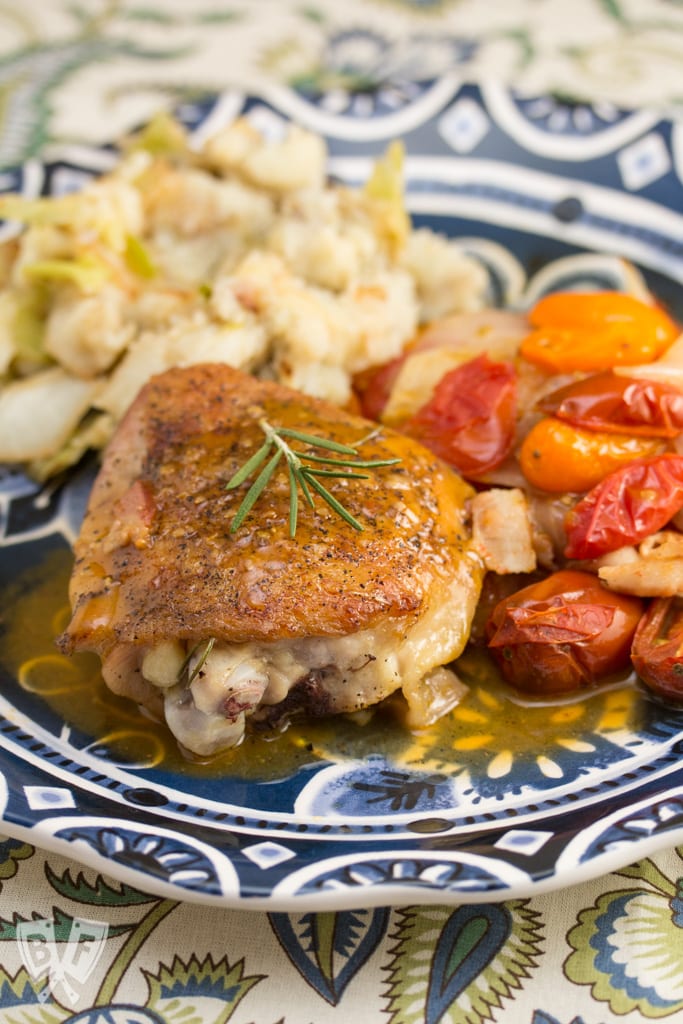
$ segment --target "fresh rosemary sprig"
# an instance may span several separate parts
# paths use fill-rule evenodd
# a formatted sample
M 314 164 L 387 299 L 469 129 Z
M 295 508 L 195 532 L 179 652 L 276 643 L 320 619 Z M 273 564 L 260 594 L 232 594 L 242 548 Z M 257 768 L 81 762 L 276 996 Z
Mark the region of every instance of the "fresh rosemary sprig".
M 216 637 L 210 637 L 207 642 L 204 651 L 189 676 L 188 681 L 188 686 L 192 683 L 203 667 L 216 641 Z M 178 683 L 182 680 L 185 674 L 188 670 L 192 659 L 199 649 L 201 642 L 197 642 L 190 650 L 187 654 L 178 672 Z
M 392 459 L 364 460 L 358 458 L 358 449 L 369 437 L 364 438 L 353 447 L 318 436 L 287 428 L 274 427 L 264 418 L 257 422 L 265 437 L 264 443 L 233 476 L 227 484 L 225 489 L 232 490 L 244 483 L 259 467 L 263 466 L 248 490 L 231 524 L 231 532 L 238 530 L 268 484 L 282 458 L 286 463 L 289 481 L 289 534 L 292 539 L 297 529 L 300 490 L 307 505 L 314 507 L 314 491 L 345 521 L 356 530 L 362 530 L 363 526 L 325 486 L 319 478 L 367 479 L 369 474 L 356 471 L 393 465 L 400 462 L 399 458 Z M 288 439 L 319 449 L 325 450 L 346 458 L 315 454 L 294 449 L 288 444 Z

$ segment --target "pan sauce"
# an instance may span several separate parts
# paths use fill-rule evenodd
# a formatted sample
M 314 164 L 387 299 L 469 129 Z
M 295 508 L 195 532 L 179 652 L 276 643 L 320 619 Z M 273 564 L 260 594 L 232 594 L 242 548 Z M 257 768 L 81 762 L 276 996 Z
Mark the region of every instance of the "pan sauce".
M 613 682 L 580 697 L 546 702 L 522 701 L 502 684 L 485 653 L 469 648 L 457 664 L 458 673 L 471 688 L 460 704 L 437 724 L 411 734 L 401 723 L 402 702 L 389 700 L 378 712 L 294 722 L 285 732 L 248 734 L 241 745 L 207 761 L 185 758 L 164 726 L 145 717 L 132 703 L 110 693 L 100 676 L 97 656 L 82 654 L 66 658 L 53 645 L 70 612 L 64 600 L 73 556 L 66 548 L 51 552 L 42 565 L 22 574 L 5 592 L 4 631 L 0 637 L 0 663 L 23 688 L 45 700 L 72 730 L 92 738 L 89 750 L 121 764 L 158 765 L 171 772 L 214 777 L 223 776 L 267 781 L 286 777 L 303 766 L 320 760 L 338 761 L 380 754 L 397 764 L 456 774 L 475 758 L 492 779 L 506 775 L 516 756 L 534 751 L 540 771 L 552 778 L 556 773 L 553 751 L 559 746 L 581 752 L 590 760 L 590 746 L 582 737 L 594 732 L 608 736 L 616 731 L 636 728 L 643 697 L 630 679 Z

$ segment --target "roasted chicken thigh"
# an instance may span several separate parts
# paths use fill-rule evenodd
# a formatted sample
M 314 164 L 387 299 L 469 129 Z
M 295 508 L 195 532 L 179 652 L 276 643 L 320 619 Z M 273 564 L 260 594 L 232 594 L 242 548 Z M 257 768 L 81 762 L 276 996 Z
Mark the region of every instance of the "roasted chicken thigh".
M 484 570 L 471 544 L 467 524 L 468 484 L 417 442 L 328 404 L 216 363 L 167 371 L 144 386 L 107 448 L 76 546 L 70 593 L 73 616 L 58 645 L 65 651 L 92 650 L 101 657 L 103 677 L 111 689 L 134 700 L 167 723 L 183 748 L 204 757 L 240 742 L 248 720 L 274 725 L 298 713 L 321 715 L 358 711 L 402 689 L 412 725 L 426 724 L 450 709 L 460 692 L 456 677 L 444 666 L 460 654 L 467 639 Z M 296 532 L 290 536 L 290 477 L 281 464 L 243 523 L 234 530 L 235 515 L 254 477 L 229 490 L 226 485 L 264 442 L 263 422 L 357 447 L 364 460 L 401 460 L 365 471 L 364 478 L 329 478 L 324 485 L 363 527 L 357 530 L 318 496 L 312 509 L 300 494 Z

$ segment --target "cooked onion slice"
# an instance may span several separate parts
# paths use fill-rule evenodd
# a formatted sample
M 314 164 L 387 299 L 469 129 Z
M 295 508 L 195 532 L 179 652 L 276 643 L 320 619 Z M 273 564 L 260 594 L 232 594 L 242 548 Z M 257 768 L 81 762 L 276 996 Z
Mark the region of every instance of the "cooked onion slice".
M 476 494 L 471 503 L 473 545 L 482 558 L 487 569 L 500 574 L 532 572 L 536 567 L 536 555 L 534 550 L 531 525 L 526 497 L 520 488 L 507 489 L 495 488 Z
M 9 383 L 0 392 L 0 461 L 21 463 L 52 456 L 65 443 L 91 405 L 100 387 L 100 380 L 83 380 L 72 376 L 61 368 L 53 367 L 30 377 Z

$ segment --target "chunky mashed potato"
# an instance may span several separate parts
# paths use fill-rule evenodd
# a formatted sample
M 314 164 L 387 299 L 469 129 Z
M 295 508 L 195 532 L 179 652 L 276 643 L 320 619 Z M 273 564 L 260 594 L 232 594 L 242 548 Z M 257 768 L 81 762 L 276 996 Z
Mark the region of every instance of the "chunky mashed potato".
M 0 216 L 20 221 L 24 229 L 0 248 L 0 461 L 25 464 L 33 475 L 42 479 L 78 460 L 87 448 L 102 447 L 146 379 L 171 367 L 218 361 L 343 405 L 350 400 L 352 374 L 398 355 L 420 324 L 449 314 L 480 309 L 485 305 L 486 276 L 481 266 L 463 253 L 456 242 L 411 225 L 403 206 L 401 148 L 396 143 L 376 165 L 366 187 L 356 190 L 328 182 L 324 140 L 293 125 L 279 141 L 266 140 L 247 119 L 239 119 L 195 149 L 179 125 L 162 116 L 125 146 L 115 170 L 73 195 L 30 200 L 15 196 L 0 197 Z

